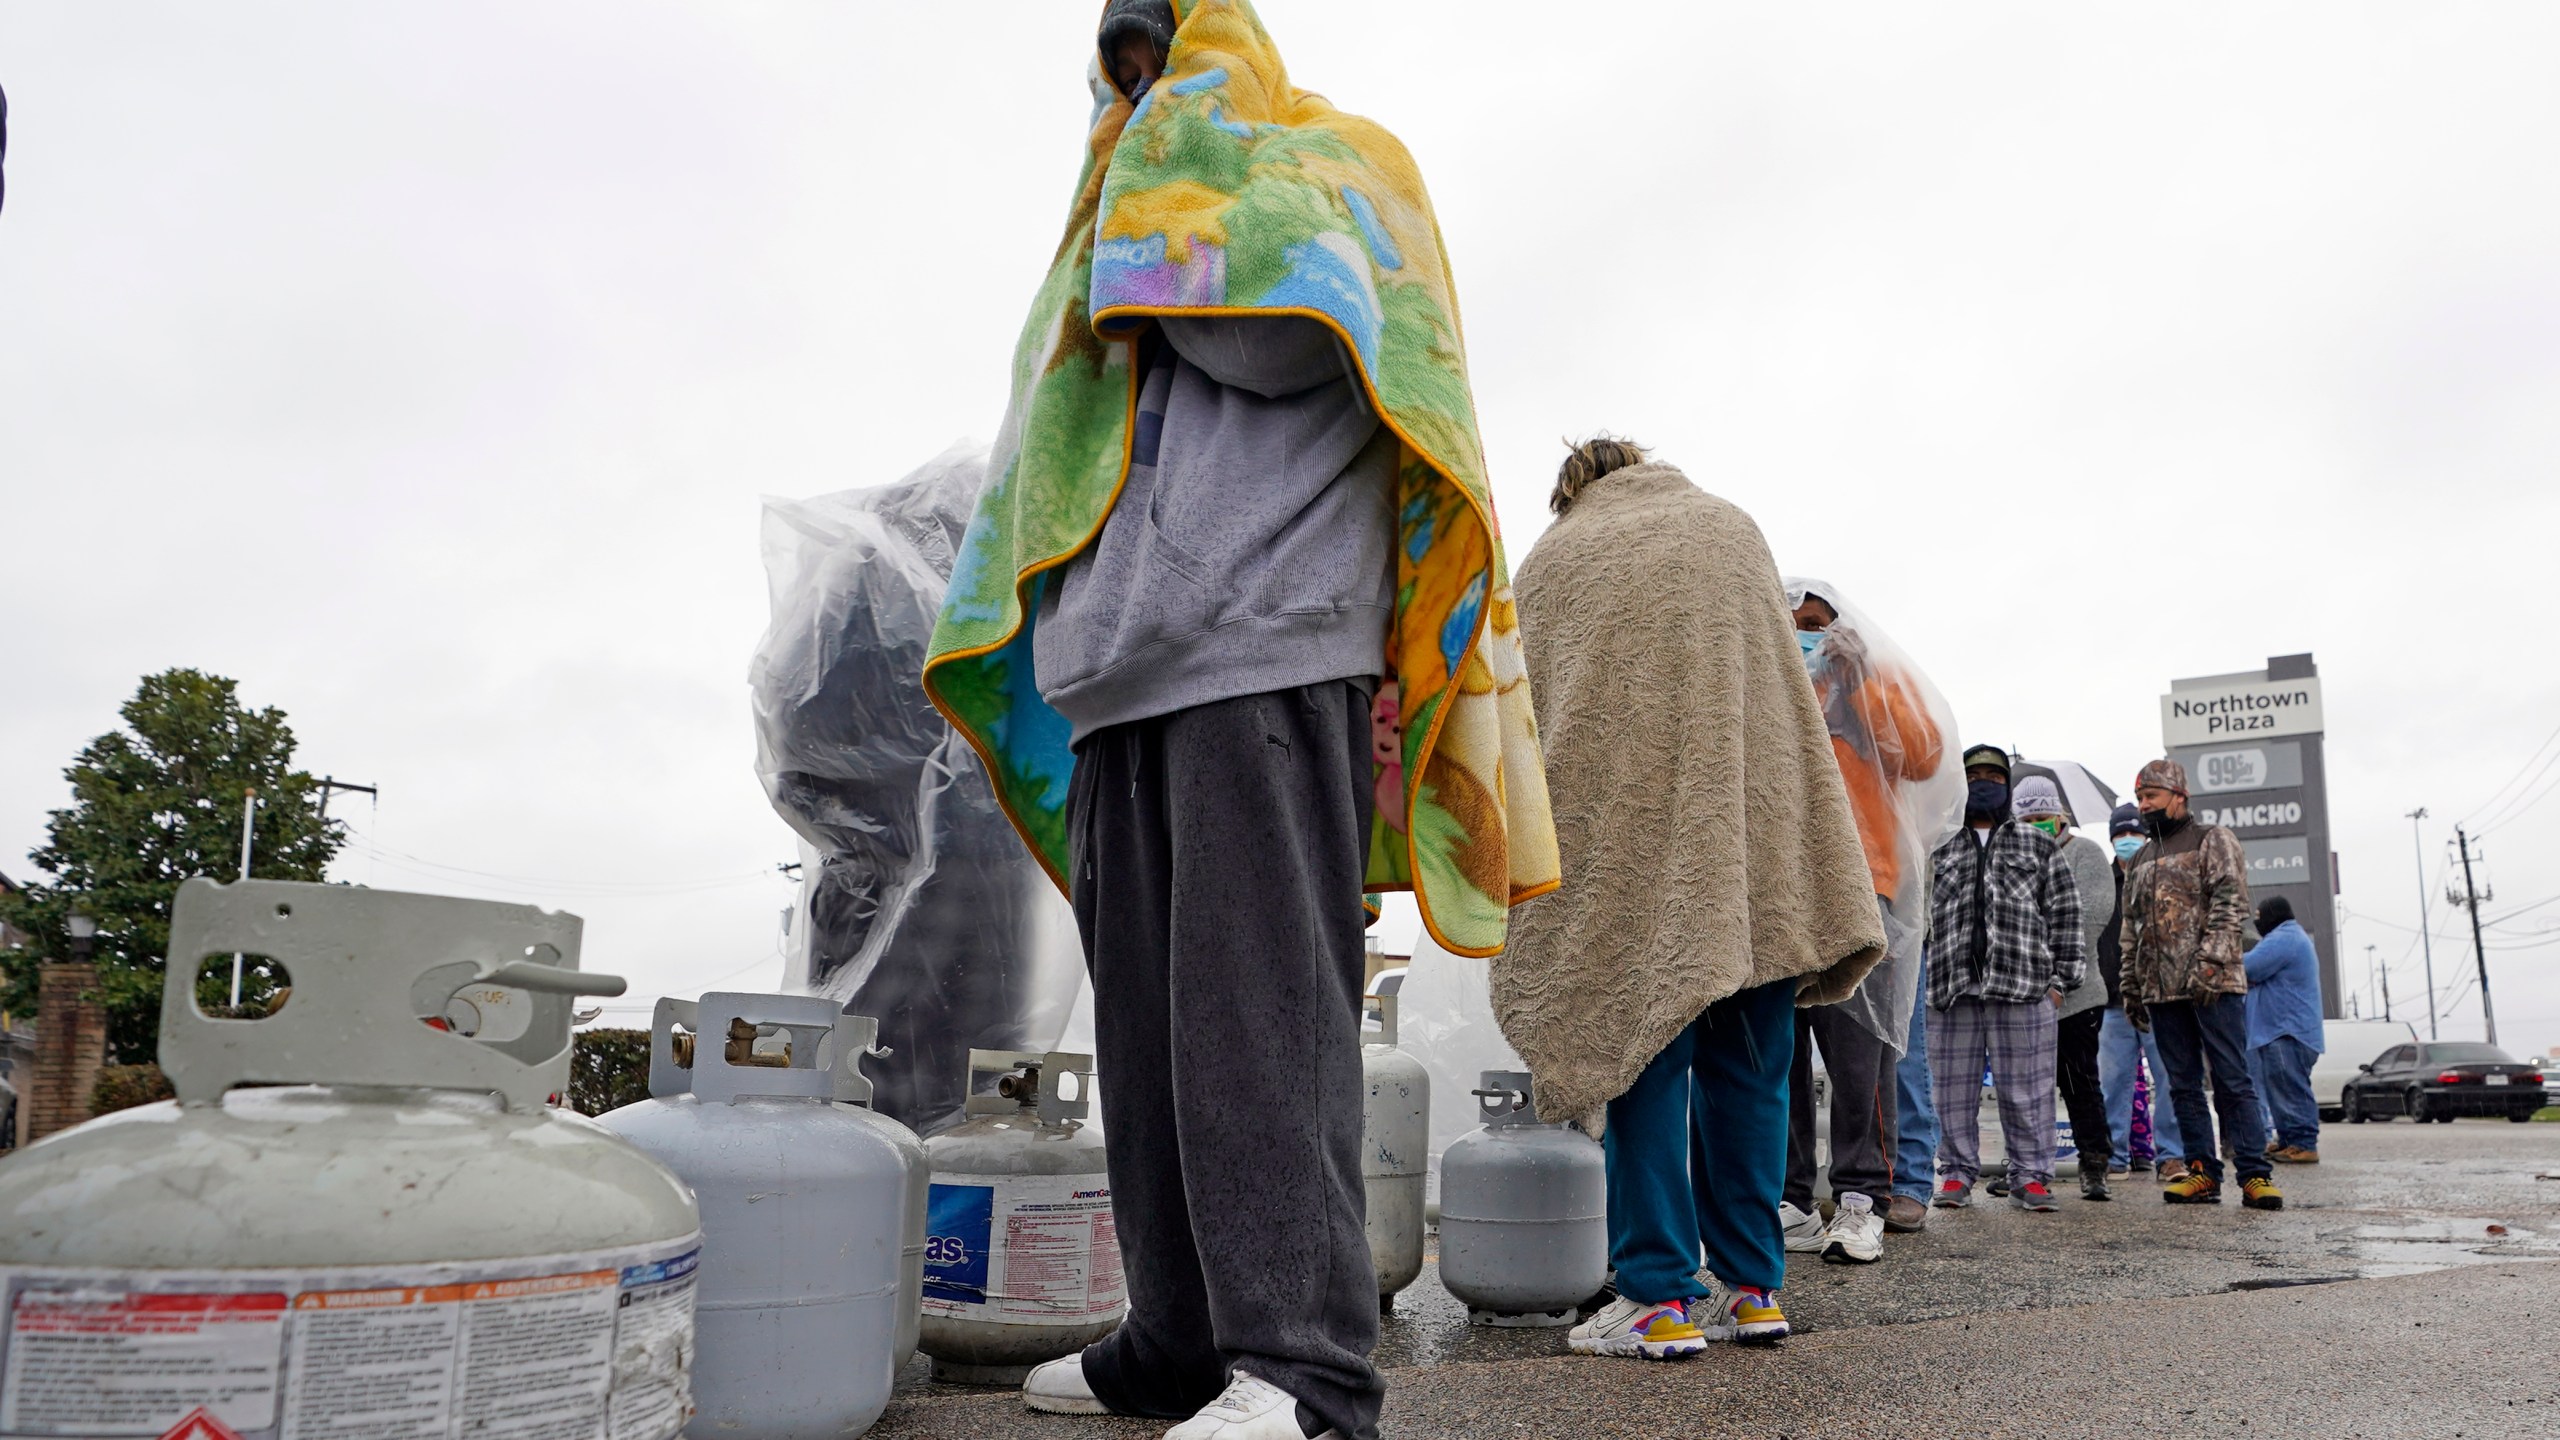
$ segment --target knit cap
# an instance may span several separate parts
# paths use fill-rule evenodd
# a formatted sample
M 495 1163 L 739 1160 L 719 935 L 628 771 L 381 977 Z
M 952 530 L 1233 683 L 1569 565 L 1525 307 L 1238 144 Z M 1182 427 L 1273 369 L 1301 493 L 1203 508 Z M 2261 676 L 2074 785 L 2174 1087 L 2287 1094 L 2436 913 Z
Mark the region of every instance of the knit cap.
M 2017 783 L 2013 791 L 2012 808 L 2017 819 L 2024 820 L 2052 816 L 2068 820 L 2069 812 L 2055 783 L 2045 776 L 2033 775 Z
M 2110 821 L 2110 838 L 2143 834 L 2144 827 L 2139 808 L 2130 801 L 2117 805 L 2112 811 Z
M 2163 757 L 2148 763 L 2140 770 L 2135 783 L 2137 789 L 2148 786 L 2166 789 L 2183 796 L 2188 794 L 2188 778 L 2183 766 L 2174 760 Z

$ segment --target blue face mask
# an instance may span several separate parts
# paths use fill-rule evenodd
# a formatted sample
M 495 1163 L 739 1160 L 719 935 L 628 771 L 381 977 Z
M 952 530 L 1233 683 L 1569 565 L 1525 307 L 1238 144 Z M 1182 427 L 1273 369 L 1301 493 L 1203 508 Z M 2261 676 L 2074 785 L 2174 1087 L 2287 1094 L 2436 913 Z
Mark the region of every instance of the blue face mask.
M 2114 842 L 2115 853 L 2120 860 L 2130 861 L 2146 842 L 2141 836 L 2122 836 L 2116 838 Z
M 1823 632 L 1799 630 L 1795 633 L 1801 652 L 1808 660 L 1823 641 Z

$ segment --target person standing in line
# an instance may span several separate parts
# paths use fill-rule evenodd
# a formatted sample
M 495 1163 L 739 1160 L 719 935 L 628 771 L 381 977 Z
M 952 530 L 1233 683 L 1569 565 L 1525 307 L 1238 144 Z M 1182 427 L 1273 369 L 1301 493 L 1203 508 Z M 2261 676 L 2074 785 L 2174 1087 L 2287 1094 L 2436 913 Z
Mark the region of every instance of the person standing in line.
M 2082 1198 L 2095 1202 L 2112 1201 L 2106 1173 L 2112 1142 L 2099 1073 L 2099 1044 L 2109 990 L 2099 966 L 2090 966 L 2079 983 L 2064 994 L 2057 1011 L 2057 1073 L 2064 1106 L 2073 1128 Z M 2071 830 L 2068 809 L 2054 781 L 2033 775 L 2017 785 L 2013 809 L 2021 821 L 2056 842 L 2073 875 L 2079 899 L 2084 954 L 2095 955 L 2114 912 L 2114 878 L 2106 849 Z
M 1439 229 L 1411 156 L 1388 132 L 1294 85 L 1250 4 L 1231 0 L 1110 0 L 1083 63 L 1096 91 L 1075 199 L 1013 356 L 1014 393 L 943 601 L 922 678 L 929 698 L 977 753 L 1009 817 L 1072 902 L 1091 977 L 1110 1187 L 1129 1308 L 1111 1336 L 1030 1373 L 1021 1395 L 1032 1411 L 1174 1419 L 1166 1440 L 1374 1440 L 1384 1387 L 1373 1361 L 1379 1311 L 1360 1207 L 1362 892 L 1411 887 L 1435 940 L 1465 955 L 1500 949 L 1511 905 L 1559 884 L 1531 709 Z M 1238 1096 L 1285 1096 L 1249 1126 L 1235 1123 Z M 1396 714 L 1433 717 L 1397 733 Z
M 1852 807 L 1888 944 L 1888 955 L 1844 1002 L 1796 1011 L 1796 1054 L 1790 1078 L 1790 1140 L 1786 1184 L 1780 1212 L 1788 1250 L 1843 1263 L 1873 1263 L 1883 1256 L 1882 1236 L 1888 1227 L 1907 1232 L 1925 1226 L 1926 1200 L 1895 1197 L 1899 1050 L 1907 1041 L 1927 920 L 1926 854 L 1960 814 L 1963 788 L 1943 761 L 1953 713 L 1904 652 L 1827 581 L 1789 578 L 1784 581 L 1796 633 Z M 1818 1044 L 1830 1087 L 1830 1185 L 1836 1209 L 1827 1225 L 1815 1207 L 1816 1144 L 1812 1062 Z
M 2248 985 L 2247 1010 L 2253 1072 L 2275 1124 L 2267 1153 L 2280 1164 L 2318 1164 L 2320 1112 L 2309 1076 L 2325 1046 L 2318 961 L 2313 945 L 2284 896 L 2271 896 L 2258 903 L 2255 924 L 2261 939 L 2243 956 Z
M 1924 939 L 1908 1023 L 1906 1046 L 1896 1064 L 1897 1134 L 1893 1196 L 1886 1218 L 1886 1229 L 1900 1234 L 1924 1229 L 1929 1202 L 1935 1187 L 1935 1160 L 1941 1136 L 1930 1067 L 1927 1023 L 1932 942 Z M 1923 865 L 1922 884 L 1928 885 L 1927 865 Z
M 2154 1036 L 2136 1029 L 2124 1015 L 2121 975 L 2124 884 L 2128 864 L 2144 843 L 2141 813 L 2132 802 L 2116 805 L 2110 817 L 2113 888 L 2107 927 L 2100 939 L 2098 959 L 2110 993 L 2099 1040 L 2101 1081 L 2113 1145 L 2109 1175 L 2129 1175 L 2134 1163 L 2152 1167 L 2155 1178 L 2164 1183 L 2185 1175 L 2174 1107 L 2152 1097 L 2165 1095 L 2160 1077 L 2166 1076 Z M 2147 1060 L 2151 1078 L 2147 1082 L 2142 1071 Z
M 1771 1344 L 1788 1332 L 1777 1294 L 1786 1272 L 1777 1211 L 1787 1163 L 1788 1080 L 1798 1007 L 1847 998 L 1882 958 L 1886 944 L 1854 815 L 1765 541 L 1751 518 L 1629 442 L 1605 437 L 1578 444 L 1563 462 L 1549 503 L 1557 516 L 1518 571 L 1518 614 L 1567 887 L 1519 911 L 1509 944 L 1488 966 L 1498 1024 L 1533 1074 L 1542 1119 L 1575 1122 L 1604 1141 L 1616 1296 L 1568 1334 L 1575 1354 L 1662 1359 L 1695 1353 L 1708 1340 Z
M 2178 762 L 2163 757 L 2140 770 L 2134 790 L 2149 839 L 2132 861 L 2127 883 L 2123 978 L 2127 1019 L 2157 1035 L 2188 1171 L 2162 1188 L 2163 1200 L 2172 1204 L 2219 1204 L 2225 1160 L 2215 1142 L 2215 1117 L 2239 1174 L 2244 1207 L 2274 1211 L 2284 1205 L 2265 1151 L 2265 1117 L 2249 1070 L 2244 937 L 2251 920 L 2243 850 L 2226 828 L 2197 823 L 2189 814 L 2186 772 Z
M 2011 817 L 2009 756 L 1987 744 L 1965 751 L 1966 825 L 1935 850 L 1930 926 L 1937 953 L 1930 977 L 1929 1046 L 1941 1131 L 1937 1207 L 1965 1207 L 1979 1175 L 1979 1081 L 1988 1063 L 1998 1099 L 2012 1206 L 2038 1213 L 2060 1208 L 2050 1189 L 2053 1156 L 2057 1010 L 2086 972 L 2077 883 L 2057 844 Z

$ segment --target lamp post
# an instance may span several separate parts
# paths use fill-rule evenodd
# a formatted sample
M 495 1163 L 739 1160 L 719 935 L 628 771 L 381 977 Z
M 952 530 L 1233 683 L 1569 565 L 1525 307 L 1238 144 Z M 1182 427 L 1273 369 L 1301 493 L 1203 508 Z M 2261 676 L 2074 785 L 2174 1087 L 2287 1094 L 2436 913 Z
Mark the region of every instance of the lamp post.
M 87 962 L 92 958 L 98 926 L 94 918 L 82 913 L 74 912 L 66 917 L 71 957 L 76 962 Z

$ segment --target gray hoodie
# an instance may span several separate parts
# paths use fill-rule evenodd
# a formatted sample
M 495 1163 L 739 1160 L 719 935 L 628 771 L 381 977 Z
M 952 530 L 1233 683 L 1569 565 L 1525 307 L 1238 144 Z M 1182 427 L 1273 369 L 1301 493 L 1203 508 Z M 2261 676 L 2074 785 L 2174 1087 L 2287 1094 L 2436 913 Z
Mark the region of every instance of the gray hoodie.
M 1071 723 L 1076 743 L 1099 729 L 1224 699 L 1334 680 L 1373 680 L 1380 674 L 1394 602 L 1395 474 L 1399 443 L 1369 409 L 1331 330 L 1302 316 L 1163 318 L 1164 344 L 1143 378 L 1128 478 L 1100 534 L 1046 589 L 1034 640 L 1035 678 L 1043 698 Z

